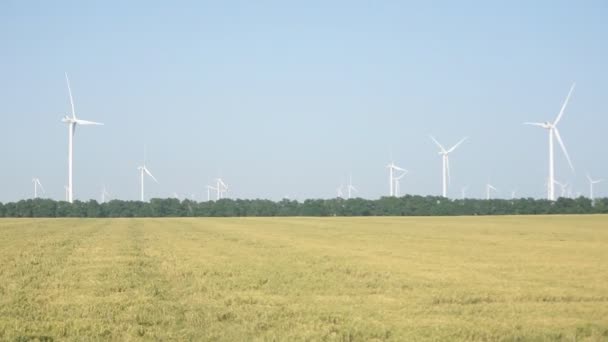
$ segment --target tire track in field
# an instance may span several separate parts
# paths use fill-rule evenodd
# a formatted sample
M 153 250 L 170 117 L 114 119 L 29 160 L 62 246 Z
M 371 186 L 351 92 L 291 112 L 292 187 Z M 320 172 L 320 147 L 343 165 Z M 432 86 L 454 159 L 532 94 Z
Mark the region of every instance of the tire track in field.
M 152 221 L 141 219 L 116 219 L 104 221 L 102 231 L 83 243 L 69 256 L 66 269 L 50 282 L 50 286 L 57 289 L 57 293 L 47 307 L 47 315 L 53 319 L 39 322 L 39 326 L 46 326 L 50 336 L 61 339 L 80 338 L 86 335 L 88 339 L 119 340 L 148 339 L 166 339 L 166 332 L 176 328 L 175 298 L 170 297 L 168 282 L 158 271 L 159 260 L 155 259 L 150 251 L 160 242 Z
M 19 249 L 13 249 L 11 262 L 3 269 L 2 280 L 0 307 L 0 337 L 7 335 L 17 338 L 28 338 L 28 333 L 42 329 L 37 328 L 46 315 L 46 307 L 53 291 L 48 287 L 49 281 L 64 268 L 69 257 L 79 245 L 92 238 L 102 229 L 103 224 L 97 221 L 79 220 L 66 220 L 44 221 L 39 225 L 30 226 L 18 232 L 17 245 Z M 38 337 L 47 335 L 32 335 Z M 82 224 L 85 222 L 94 224 Z
M 343 280 L 336 283 L 329 281 L 319 265 L 301 264 L 315 258 L 309 251 L 302 250 L 294 251 L 290 245 L 270 243 L 264 239 L 249 240 L 232 231 L 231 220 L 181 219 L 166 219 L 164 224 L 168 227 L 160 231 L 168 245 L 172 246 L 165 255 L 165 266 L 167 277 L 179 280 L 173 288 L 182 308 L 187 311 L 185 315 L 187 336 L 200 336 L 200 332 L 194 327 L 205 326 L 203 339 L 216 339 L 237 340 L 253 336 L 273 339 L 272 335 L 286 337 L 285 331 L 290 331 L 294 325 L 303 325 L 307 330 L 315 332 L 317 339 L 333 331 L 339 335 L 352 333 L 349 327 L 355 326 L 356 315 L 344 314 L 352 310 L 349 304 L 361 301 L 360 297 L 348 295 L 353 289 L 339 294 L 343 289 Z M 367 339 L 384 338 L 389 330 L 384 323 L 376 322 L 367 317 L 363 335 Z M 327 294 L 326 287 L 334 289 Z

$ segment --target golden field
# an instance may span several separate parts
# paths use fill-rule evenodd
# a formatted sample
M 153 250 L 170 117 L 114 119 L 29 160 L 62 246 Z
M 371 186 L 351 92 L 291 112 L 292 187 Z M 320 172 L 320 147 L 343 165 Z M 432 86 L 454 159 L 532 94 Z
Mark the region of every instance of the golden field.
M 111 340 L 328 341 L 452 341 L 456 340 L 477 341 L 608 341 L 608 216 L 580 216 L 433 217 L 423 218 L 275 218 L 113 219 L 0 219 L 0 340 L 15 341 Z

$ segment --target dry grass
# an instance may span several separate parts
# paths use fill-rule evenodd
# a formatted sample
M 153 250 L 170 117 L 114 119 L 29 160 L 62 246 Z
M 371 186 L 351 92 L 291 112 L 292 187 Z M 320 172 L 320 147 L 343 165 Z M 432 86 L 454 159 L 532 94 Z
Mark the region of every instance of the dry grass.
M 5 219 L 0 221 L 0 340 L 18 341 L 35 340 L 307 340 L 352 341 L 387 340 L 477 340 L 481 341 L 550 340 L 608 340 L 608 216 L 555 216 L 547 217 L 364 218 L 149 219 Z

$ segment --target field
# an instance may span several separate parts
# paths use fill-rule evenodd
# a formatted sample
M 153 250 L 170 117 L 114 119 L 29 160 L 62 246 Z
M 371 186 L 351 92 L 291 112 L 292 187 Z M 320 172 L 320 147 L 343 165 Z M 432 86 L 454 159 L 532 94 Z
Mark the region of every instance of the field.
M 388 218 L 111 219 L 0 219 L 0 340 L 16 341 L 39 340 L 216 340 L 228 341 L 263 340 L 291 341 L 304 340 L 354 341 L 385 340 L 405 341 L 426 340 L 491 340 L 590 341 L 608 340 L 608 216 L 576 216 L 512 217 Z

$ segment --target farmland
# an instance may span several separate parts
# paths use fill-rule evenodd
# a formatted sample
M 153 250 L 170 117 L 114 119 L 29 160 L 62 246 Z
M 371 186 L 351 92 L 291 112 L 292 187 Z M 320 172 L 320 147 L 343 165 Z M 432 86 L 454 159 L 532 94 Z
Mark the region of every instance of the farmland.
M 64 219 L 0 219 L 0 340 L 287 340 L 333 340 L 338 341 L 379 340 L 608 340 L 608 215 L 544 216 L 385 218 Z

